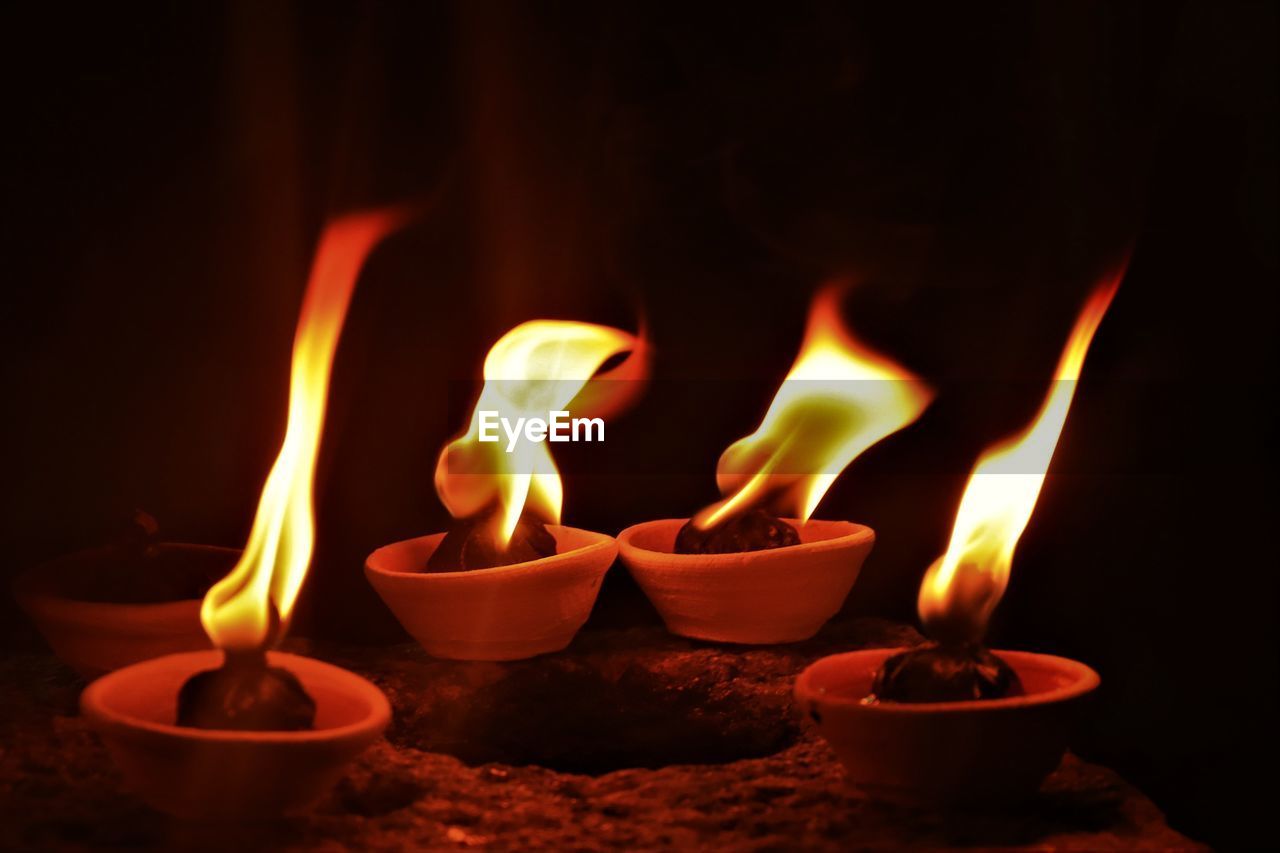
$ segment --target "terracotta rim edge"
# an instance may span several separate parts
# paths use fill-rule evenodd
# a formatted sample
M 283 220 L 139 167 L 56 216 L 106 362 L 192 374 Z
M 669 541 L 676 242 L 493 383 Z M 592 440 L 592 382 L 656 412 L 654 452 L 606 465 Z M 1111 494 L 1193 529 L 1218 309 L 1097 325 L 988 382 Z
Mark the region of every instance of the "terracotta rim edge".
M 928 703 L 902 703 L 864 704 L 861 697 L 856 698 L 819 692 L 808 684 L 814 669 L 825 662 L 848 657 L 861 657 L 873 652 L 894 652 L 908 650 L 903 647 L 890 649 L 866 649 L 826 656 L 813 662 L 797 676 L 794 691 L 803 701 L 818 702 L 832 707 L 847 708 L 870 714 L 971 714 L 1024 708 L 1057 703 L 1084 696 L 1097 688 L 1101 681 L 1099 674 L 1086 664 L 1069 658 L 1032 652 L 998 649 L 991 650 L 1012 665 L 1017 661 L 1050 663 L 1054 669 L 1071 674 L 1074 678 L 1069 684 L 1050 690 L 998 699 Z
M 689 519 L 655 519 L 632 525 L 622 530 L 617 536 L 619 553 L 652 554 L 677 562 L 700 561 L 722 557 L 741 559 L 745 556 L 793 553 L 802 549 L 810 552 L 827 550 L 875 541 L 875 530 L 869 526 L 849 521 L 811 518 L 811 522 L 821 522 L 852 525 L 856 529 L 839 536 L 777 548 L 721 554 L 686 554 L 650 549 L 635 544 L 631 541 L 636 532 L 654 525 L 675 522 L 685 523 Z M 795 519 L 783 519 L 793 523 Z
M 397 571 L 374 565 L 374 561 L 378 554 L 388 549 L 429 538 L 441 534 L 435 533 L 388 544 L 373 551 L 365 560 L 365 572 L 396 578 L 448 579 L 470 577 L 481 577 L 534 571 L 568 562 L 595 551 L 604 551 L 618 546 L 618 540 L 609 534 L 561 525 L 547 525 L 552 531 L 561 530 L 572 531 L 599 538 L 581 547 L 535 560 L 501 566 L 479 569 L 443 572 Z
M 100 677 L 85 688 L 80 697 L 80 708 L 83 715 L 111 728 L 146 732 L 176 739 L 219 743 L 296 744 L 333 741 L 368 732 L 380 732 L 391 720 L 391 706 L 383 691 L 363 676 L 318 659 L 284 652 L 269 651 L 269 658 L 274 664 L 289 668 L 288 663 L 300 661 L 341 683 L 355 686 L 351 693 L 359 692 L 369 698 L 369 707 L 366 716 L 352 723 L 336 727 L 303 731 L 259 731 L 247 732 L 204 729 L 154 722 L 117 711 L 102 700 L 102 694 L 117 682 L 142 675 L 139 670 L 151 668 L 159 662 L 182 658 L 192 658 L 191 674 L 205 670 L 207 658 L 221 655 L 217 650 L 203 650 L 162 656 L 116 670 Z

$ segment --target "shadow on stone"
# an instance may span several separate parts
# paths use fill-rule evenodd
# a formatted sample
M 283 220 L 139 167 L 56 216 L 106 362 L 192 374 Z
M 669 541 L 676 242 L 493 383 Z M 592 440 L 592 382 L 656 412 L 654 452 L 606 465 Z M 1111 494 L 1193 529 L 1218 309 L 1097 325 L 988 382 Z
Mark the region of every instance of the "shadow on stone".
M 765 696 L 748 688 L 742 689 L 725 666 L 712 666 L 691 679 L 674 679 L 667 673 L 632 664 L 614 669 L 573 661 L 550 660 L 506 667 L 500 678 L 477 688 L 455 703 L 441 703 L 432 713 L 418 714 L 394 726 L 388 735 L 393 744 L 453 755 L 469 764 L 537 765 L 564 772 L 597 774 L 625 768 L 654 768 L 677 764 L 721 763 L 776 753 L 792 743 L 799 734 L 783 697 Z
M 451 755 L 472 766 L 491 764 L 543 767 L 555 771 L 598 775 L 621 769 L 718 764 L 773 755 L 795 743 L 801 735 L 790 692 L 795 674 L 820 654 L 870 646 L 909 646 L 921 640 L 912 629 L 877 620 L 854 620 L 829 626 L 814 640 L 782 646 L 725 646 L 682 639 L 654 626 L 581 632 L 565 652 L 514 662 L 466 662 L 430 658 L 417 647 L 321 649 L 312 652 L 366 675 L 387 693 L 395 713 L 386 737 L 397 748 Z

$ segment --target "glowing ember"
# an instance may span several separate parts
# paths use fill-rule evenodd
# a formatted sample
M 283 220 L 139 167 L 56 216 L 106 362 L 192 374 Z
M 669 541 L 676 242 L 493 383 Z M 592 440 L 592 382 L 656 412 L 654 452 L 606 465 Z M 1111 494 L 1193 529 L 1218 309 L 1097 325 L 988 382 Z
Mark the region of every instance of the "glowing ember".
M 312 489 L 315 465 L 324 419 L 328 384 L 333 357 L 359 271 L 372 248 L 404 219 L 401 212 L 383 210 L 351 215 L 332 222 L 321 237 L 302 306 L 294 342 L 287 427 L 282 449 L 265 483 L 249 540 L 236 567 L 205 596 L 201 611 L 202 624 L 216 646 L 234 653 L 262 650 L 282 637 L 310 562 L 314 539 Z
M 732 444 L 722 455 L 717 466 L 717 484 L 725 499 L 700 511 L 691 521 L 692 529 L 710 531 L 765 506 L 775 515 L 807 521 L 837 477 L 856 457 L 881 440 L 915 421 L 930 402 L 931 392 L 910 372 L 856 340 L 843 326 L 839 311 L 840 287 L 830 285 L 818 293 L 811 306 L 805 337 L 797 358 L 756 431 Z M 766 525 L 771 539 L 779 535 L 771 526 Z
M 1075 324 L 1055 372 L 1055 380 L 1035 420 L 1025 430 L 988 449 L 976 463 L 963 496 L 946 553 L 930 567 L 921 586 L 918 602 L 919 614 L 930 635 L 945 642 L 976 643 L 983 637 L 989 618 L 1006 588 L 1015 547 L 1031 516 L 1071 404 L 1085 356 L 1096 331 L 1121 282 L 1122 273 L 1107 278 L 1090 296 Z
M 521 519 L 532 517 L 540 523 L 558 523 L 563 499 L 561 478 L 545 441 L 481 441 L 481 412 L 493 413 L 510 424 L 525 418 L 547 418 L 551 412 L 570 411 L 574 417 L 603 417 L 628 401 L 645 373 L 642 338 L 614 328 L 581 322 L 536 320 L 517 325 L 493 345 L 483 365 L 484 384 L 466 432 L 448 444 L 439 455 L 434 481 L 440 498 L 455 519 L 462 519 L 489 563 L 507 553 Z M 616 355 L 632 353 L 615 369 L 596 375 L 601 366 Z M 592 377 L 602 380 L 587 386 Z

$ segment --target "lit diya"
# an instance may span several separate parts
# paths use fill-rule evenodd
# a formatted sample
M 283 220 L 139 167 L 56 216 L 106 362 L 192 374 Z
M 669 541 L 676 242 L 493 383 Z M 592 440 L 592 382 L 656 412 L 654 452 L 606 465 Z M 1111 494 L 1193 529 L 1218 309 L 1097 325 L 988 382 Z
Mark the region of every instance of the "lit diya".
M 309 658 L 269 651 L 283 636 L 311 559 L 314 540 L 312 489 L 333 357 L 357 276 L 368 254 L 403 218 L 398 212 L 378 211 L 345 217 L 331 223 L 321 237 L 301 311 L 293 352 L 287 427 L 283 445 L 264 487 L 248 543 L 236 566 L 205 595 L 199 616 L 216 649 L 169 655 L 122 668 L 92 683 L 81 696 L 81 711 L 103 738 L 129 784 L 157 809 L 181 816 L 267 816 L 303 808 L 335 783 L 347 762 L 377 738 L 390 719 L 390 704 L 375 686 L 355 674 Z
M 689 519 L 668 519 L 634 525 L 618 535 L 620 556 L 673 633 L 695 638 L 740 643 L 781 643 L 809 639 L 840 609 L 873 545 L 875 532 L 860 523 L 811 519 L 813 512 L 839 474 L 866 449 L 915 421 L 931 400 L 931 392 L 910 372 L 856 340 L 842 324 L 839 311 L 840 287 L 822 289 L 813 301 L 801 351 L 756 431 L 731 445 L 717 463 L 717 484 L 724 498 Z
M 483 367 L 484 383 L 466 431 L 442 449 L 435 473 L 436 491 L 455 521 L 448 531 L 388 545 L 373 552 L 366 561 L 366 576 L 406 630 L 434 657 L 471 660 L 512 660 L 560 650 L 567 646 L 590 614 L 605 574 L 617 554 L 613 537 L 558 524 L 564 495 L 561 479 L 546 441 L 547 418 L 557 412 L 574 421 L 602 420 L 629 404 L 643 383 L 647 365 L 642 338 L 617 329 L 583 322 L 535 320 L 510 329 L 489 351 Z M 481 440 L 490 420 L 511 424 L 541 423 L 541 441 L 500 434 L 498 441 Z M 626 354 L 610 371 L 601 367 Z
M 1068 723 L 1076 701 L 1098 687 L 1098 675 L 1085 664 L 1050 655 L 988 650 L 983 644 L 988 620 L 1006 588 L 1015 547 L 1030 518 L 1063 427 L 1088 347 L 1120 283 L 1118 273 L 1096 288 L 1078 318 L 1058 364 L 1054 382 L 1034 421 L 1023 431 L 988 449 L 976 463 L 962 498 L 946 553 L 927 570 L 917 607 L 931 642 L 912 650 L 870 650 L 832 656 L 818 661 L 798 676 L 795 692 L 798 701 L 833 747 L 856 785 L 878 798 L 939 804 L 1000 801 L 1034 793 L 1065 752 Z

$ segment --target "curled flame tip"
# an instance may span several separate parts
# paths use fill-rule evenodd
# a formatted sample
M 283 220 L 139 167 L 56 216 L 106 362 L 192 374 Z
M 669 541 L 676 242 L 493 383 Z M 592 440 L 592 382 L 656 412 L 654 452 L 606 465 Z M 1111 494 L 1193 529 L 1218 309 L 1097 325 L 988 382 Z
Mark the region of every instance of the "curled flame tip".
M 929 404 L 933 393 L 911 372 L 857 340 L 841 321 L 840 300 L 848 285 L 840 282 L 821 288 L 813 299 L 800 352 L 756 431 L 734 443 L 722 454 L 717 467 L 717 483 L 724 499 L 694 515 L 693 524 L 707 530 L 754 506 L 767 504 L 779 515 L 807 520 L 840 473 L 868 448 L 915 421 Z
M 546 418 L 551 411 L 571 411 L 574 417 L 605 418 L 631 403 L 641 388 L 647 372 L 647 347 L 643 338 L 612 327 L 573 321 L 533 320 L 514 327 L 493 345 L 484 362 L 484 384 L 465 432 L 442 449 L 435 471 L 435 488 L 446 508 L 457 519 L 493 512 L 490 530 L 497 547 L 505 550 L 522 515 L 528 512 L 548 522 L 559 522 L 564 487 L 546 442 L 519 441 L 511 452 L 500 442 L 480 442 L 480 412 L 490 411 L 512 423 L 523 417 Z M 597 376 L 597 370 L 614 356 L 630 353 L 618 366 Z

